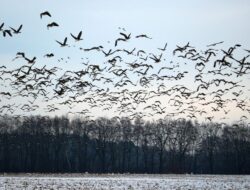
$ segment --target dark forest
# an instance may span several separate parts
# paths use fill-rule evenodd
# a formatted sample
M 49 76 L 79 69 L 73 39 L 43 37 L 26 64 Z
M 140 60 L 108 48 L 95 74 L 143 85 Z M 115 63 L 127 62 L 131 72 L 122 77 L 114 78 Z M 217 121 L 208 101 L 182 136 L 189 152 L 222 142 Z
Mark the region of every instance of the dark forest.
M 77 117 L 70 119 L 66 116 L 58 117 L 31 116 L 24 118 L 14 118 L 9 116 L 5 116 L 0 118 L 0 172 L 40 172 L 44 173 L 57 172 L 121 173 L 182 173 L 205 174 L 250 174 L 250 130 L 244 122 L 230 125 L 215 123 L 199 123 L 183 119 L 175 120 L 168 118 L 161 119 L 154 121 L 145 121 L 139 118 L 132 121 L 127 117 L 119 118 L 117 117 L 109 119 L 103 117 L 93 120 Z

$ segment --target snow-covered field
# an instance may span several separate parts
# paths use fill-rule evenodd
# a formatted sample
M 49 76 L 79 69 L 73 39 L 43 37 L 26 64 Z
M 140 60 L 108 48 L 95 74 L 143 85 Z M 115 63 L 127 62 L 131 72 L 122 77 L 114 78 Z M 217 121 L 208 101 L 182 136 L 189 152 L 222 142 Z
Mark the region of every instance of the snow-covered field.
M 52 190 L 57 189 L 64 190 L 68 189 L 73 190 L 98 190 L 122 190 L 126 189 L 133 190 L 133 189 L 140 190 L 157 190 L 161 189 L 168 190 L 181 190 L 183 189 L 188 190 L 192 190 L 196 189 L 201 190 L 226 190 L 224 189 L 233 190 L 250 190 L 250 176 L 236 176 L 214 175 L 114 175 L 69 175 L 51 175 L 25 174 L 23 175 L 6 175 L 8 176 L 0 175 L 0 189 L 3 190 L 33 190 L 37 189 L 46 190 Z

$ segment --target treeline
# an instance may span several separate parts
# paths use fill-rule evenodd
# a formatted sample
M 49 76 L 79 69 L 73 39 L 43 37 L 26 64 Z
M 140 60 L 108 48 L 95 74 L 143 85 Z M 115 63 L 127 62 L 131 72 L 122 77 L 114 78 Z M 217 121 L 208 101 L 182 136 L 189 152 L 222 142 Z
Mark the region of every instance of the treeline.
M 130 173 L 176 173 L 219 174 L 250 174 L 250 129 L 246 124 L 242 123 L 229 126 L 215 123 L 207 123 L 201 124 L 184 119 L 174 120 L 167 118 L 149 122 L 138 118 L 132 121 L 128 118 L 98 118 L 94 120 L 79 118 L 70 119 L 64 116 L 51 118 L 50 117 L 32 116 L 25 118 L 13 118 L 8 116 L 0 117 L 0 172 L 80 172 L 103 173 L 109 172 Z

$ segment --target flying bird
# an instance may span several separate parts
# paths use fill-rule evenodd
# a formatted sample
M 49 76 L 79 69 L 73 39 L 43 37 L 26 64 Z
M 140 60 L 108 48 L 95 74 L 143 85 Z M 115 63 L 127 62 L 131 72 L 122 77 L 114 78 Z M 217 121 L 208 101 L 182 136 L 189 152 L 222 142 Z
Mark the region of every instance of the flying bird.
M 51 28 L 52 27 L 59 27 L 59 24 L 55 23 L 57 22 L 53 22 L 47 25 L 47 29 Z
M 12 31 L 16 34 L 17 34 L 21 33 L 21 30 L 23 25 L 20 25 L 18 29 L 13 29 L 15 28 L 10 27 Z
M 99 51 L 104 47 L 102 46 L 94 46 L 96 47 L 86 48 L 87 49 L 80 48 L 81 50 L 88 51 L 96 50 Z
M 52 53 L 50 53 L 43 56 L 49 58 L 54 57 L 54 54 Z
M 47 11 L 40 13 L 40 18 L 42 19 L 43 16 L 47 16 L 51 17 L 51 14 Z
M 224 43 L 224 41 L 222 41 L 220 42 L 215 43 L 208 45 L 207 46 L 207 47 L 216 46 L 216 45 Z
M 115 46 L 117 46 L 119 41 L 127 41 L 127 40 L 122 38 L 118 38 L 115 42 Z
M 68 46 L 67 41 L 67 37 L 65 37 L 64 42 L 60 42 L 56 40 L 57 43 L 61 45 L 61 47 L 63 47 Z
M 145 34 L 140 34 L 142 35 L 138 35 L 134 38 L 146 38 L 151 39 L 153 38 L 149 37 Z
M 19 58 L 25 58 L 25 53 L 23 52 L 18 52 L 17 51 L 16 56 L 12 61 L 13 61 Z
M 35 63 L 36 57 L 32 58 L 34 59 L 29 59 L 25 57 L 25 60 L 28 61 L 29 64 L 31 64 Z
M 167 44 L 167 42 L 163 48 L 158 48 L 159 50 L 164 51 L 166 50 Z
M 72 37 L 73 38 L 77 41 L 84 40 L 80 37 L 82 36 L 82 32 L 81 30 L 77 36 L 74 36 L 71 32 L 70 34 Z
M 151 59 L 155 61 L 155 63 L 157 63 L 161 62 L 162 55 L 161 53 L 158 57 L 153 54 L 151 55 L 154 57 L 148 57 Z
M 119 34 L 123 36 L 125 36 L 123 37 L 127 40 L 131 38 L 131 33 L 127 35 L 128 34 L 122 33 Z
M 24 58 L 25 58 L 25 53 L 23 52 L 18 52 L 17 51 L 16 56 L 20 56 Z
M 121 35 L 125 38 L 118 38 L 115 42 L 115 46 L 117 46 L 119 41 L 126 41 L 130 39 L 131 37 L 131 33 L 127 35 L 128 34 L 122 33 L 119 34 Z

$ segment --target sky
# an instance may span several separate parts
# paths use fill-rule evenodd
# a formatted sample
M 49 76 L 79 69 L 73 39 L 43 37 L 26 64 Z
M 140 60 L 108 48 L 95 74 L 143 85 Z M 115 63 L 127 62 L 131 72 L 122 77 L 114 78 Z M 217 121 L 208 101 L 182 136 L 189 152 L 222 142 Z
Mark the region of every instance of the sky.
M 182 0 L 172 1 L 157 0 L 155 1 L 143 0 L 134 1 L 130 0 L 126 1 L 121 1 L 109 0 L 103 1 L 97 0 L 89 1 L 75 0 L 75 2 L 63 0 L 59 2 L 57 1 L 40 0 L 36 1 L 29 0 L 25 0 L 21 2 L 17 0 L 10 0 L 1 2 L 2 9 L 0 15 L 0 21 L 4 22 L 8 25 L 17 27 L 20 23 L 24 24 L 23 34 L 21 38 L 11 40 L 2 38 L 0 42 L 2 44 L 0 48 L 1 54 L 11 54 L 13 50 L 20 48 L 26 49 L 34 53 L 40 53 L 41 49 L 49 48 L 53 49 L 57 47 L 54 43 L 48 44 L 47 39 L 64 38 L 65 35 L 71 32 L 83 30 L 86 37 L 86 44 L 105 41 L 108 39 L 113 39 L 118 27 L 124 27 L 133 33 L 139 33 L 144 32 L 154 37 L 155 43 L 166 41 L 173 45 L 190 41 L 196 45 L 204 45 L 222 40 L 229 44 L 240 43 L 245 46 L 249 46 L 250 40 L 248 37 L 250 31 L 250 27 L 248 23 L 250 15 L 250 2 L 247 0 L 209 0 L 201 1 L 197 0 L 181 1 Z M 61 25 L 60 30 L 50 31 L 44 31 L 44 25 L 51 20 L 55 20 Z M 53 16 L 53 19 L 45 19 L 41 21 L 39 17 L 39 13 L 48 9 Z
M 127 32 L 136 35 L 144 33 L 152 37 L 153 41 L 149 43 L 141 42 L 143 47 L 150 50 L 163 47 L 166 41 L 170 49 L 175 47 L 179 44 L 185 44 L 189 42 L 196 47 L 202 49 L 207 45 L 215 42 L 224 41 L 223 47 L 227 48 L 237 43 L 242 44 L 246 49 L 250 49 L 250 25 L 248 24 L 250 16 L 250 1 L 246 0 L 188 0 L 178 0 L 174 1 L 160 0 L 148 1 L 150 0 L 128 0 L 124 1 L 110 0 L 93 0 L 91 1 L 79 0 L 70 1 L 66 0 L 55 1 L 47 0 L 24 0 L 22 1 L 16 0 L 1 1 L 0 24 L 4 22 L 6 27 L 11 26 L 16 28 L 21 24 L 23 24 L 22 34 L 9 38 L 0 37 L 0 57 L 1 65 L 6 65 L 10 68 L 26 63 L 20 60 L 15 63 L 11 61 L 15 56 L 16 52 L 23 51 L 31 58 L 36 56 L 40 65 L 58 66 L 54 59 L 50 60 L 43 59 L 43 55 L 50 52 L 55 52 L 58 57 L 71 57 L 70 63 L 60 63 L 60 66 L 67 70 L 72 68 L 79 69 L 79 65 L 72 63 L 79 61 L 84 56 L 74 49 L 64 49 L 59 47 L 55 40 L 61 41 L 71 33 L 76 34 L 82 29 L 84 41 L 79 44 L 74 44 L 77 48 L 82 47 L 86 48 L 99 45 L 112 46 L 108 41 L 112 42 L 118 37 L 120 31 L 118 27 L 125 28 Z M 57 22 L 60 26 L 59 28 L 47 30 L 46 25 L 53 21 Z M 52 14 L 52 18 L 45 17 L 41 20 L 39 14 L 47 9 Z M 95 55 L 90 55 L 90 58 L 95 59 Z M 69 39 L 71 44 L 75 42 L 71 39 Z M 4 88 L 0 86 L 0 91 Z

